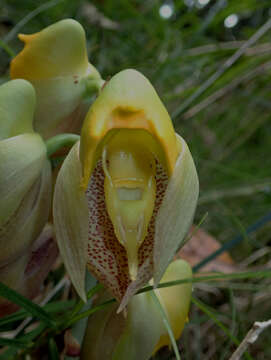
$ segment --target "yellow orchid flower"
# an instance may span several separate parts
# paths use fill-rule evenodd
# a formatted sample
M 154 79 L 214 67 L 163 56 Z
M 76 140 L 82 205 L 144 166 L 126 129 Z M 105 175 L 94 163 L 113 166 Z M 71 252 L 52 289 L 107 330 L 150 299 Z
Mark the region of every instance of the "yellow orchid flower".
M 169 115 L 149 81 L 141 74 L 134 70 L 125 70 L 114 76 L 106 85 L 86 116 L 81 133 L 81 142 L 73 148 L 63 165 L 57 180 L 54 201 L 55 228 L 59 246 L 65 264 L 74 285 L 81 297 L 84 298 L 84 275 L 86 266 L 111 292 L 121 303 L 119 310 L 123 309 L 135 292 L 153 277 L 156 285 L 185 237 L 192 220 L 198 197 L 198 179 L 193 160 L 185 141 L 175 133 Z
M 99 90 L 103 83 L 103 81 L 95 67 L 88 62 L 85 33 L 81 25 L 73 19 L 65 19 L 50 26 L 37 33 L 29 35 L 20 34 L 19 39 L 23 41 L 25 45 L 22 51 L 12 60 L 10 68 L 10 74 L 12 79 L 22 78 L 31 82 L 35 89 L 37 94 L 37 107 L 35 112 L 34 129 L 46 138 L 62 132 L 75 132 L 80 130 L 82 120 L 85 115 L 85 106 L 83 102 L 85 96 L 89 93 L 93 93 Z
M 32 124 L 36 99 L 34 87 L 26 80 L 12 80 L 0 86 L 0 205 L 0 281 L 18 290 L 24 288 L 24 271 L 31 255 L 31 247 L 40 234 L 48 219 L 51 203 L 51 168 L 45 144 L 40 135 L 33 131 Z
M 81 360 L 123 360 L 127 359 L 132 360 L 147 360 L 153 355 L 162 347 L 171 345 L 167 331 L 162 321 L 161 315 L 153 298 L 149 292 L 145 292 L 133 297 L 127 307 L 127 314 L 122 313 L 116 314 L 117 305 L 113 304 L 97 312 L 90 316 L 81 351 Z M 191 283 L 179 285 L 155 290 L 156 294 L 160 301 L 162 307 L 166 314 L 176 340 L 180 337 L 187 319 L 191 295 Z M 162 278 L 162 282 L 168 282 L 181 279 L 183 280 L 192 277 L 192 273 L 190 265 L 186 262 L 182 260 L 178 260 L 171 263 Z M 104 295 L 99 298 L 98 304 L 103 302 L 109 298 Z

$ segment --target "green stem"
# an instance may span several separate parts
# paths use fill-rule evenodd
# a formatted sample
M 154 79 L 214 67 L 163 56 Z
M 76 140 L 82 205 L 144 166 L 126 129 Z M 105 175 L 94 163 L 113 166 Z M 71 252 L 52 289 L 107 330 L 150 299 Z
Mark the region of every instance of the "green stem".
M 70 147 L 74 145 L 79 139 L 80 141 L 80 136 L 75 134 L 71 134 L 67 133 L 68 134 L 60 134 L 55 136 L 51 138 L 46 141 L 47 153 L 48 157 L 49 157 L 57 151 L 63 147 L 67 146 Z
M 85 304 L 85 302 L 81 300 L 80 300 L 74 308 L 70 316 L 70 319 L 67 324 L 64 324 L 68 327 L 70 326 L 73 321 L 73 320 L 77 314 L 78 314 Z M 103 289 L 103 285 L 98 283 L 97 285 L 96 285 L 88 291 L 87 298 L 88 300 L 92 298 L 96 293 Z
M 115 299 L 111 299 L 107 301 L 90 309 L 86 311 L 82 312 L 78 314 L 72 319 L 71 320 L 69 324 L 70 326 L 80 320 L 84 318 L 84 317 L 88 317 L 97 311 L 104 309 L 104 308 L 113 303 L 117 301 Z
M 94 95 L 95 94 L 100 93 L 101 90 L 105 82 L 103 79 L 96 77 L 90 76 L 83 79 L 81 80 L 84 82 L 85 86 L 85 91 L 84 96 L 86 97 L 90 97 Z

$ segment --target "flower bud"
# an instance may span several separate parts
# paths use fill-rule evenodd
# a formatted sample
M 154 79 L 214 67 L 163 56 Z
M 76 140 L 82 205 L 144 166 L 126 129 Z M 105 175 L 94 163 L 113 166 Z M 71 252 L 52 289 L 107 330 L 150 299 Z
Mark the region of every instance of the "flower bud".
M 26 79 L 31 82 L 35 89 L 37 94 L 37 107 L 35 111 L 34 125 L 34 129 L 45 138 L 47 138 L 62 132 L 79 132 L 86 110 L 83 101 L 84 96 L 91 94 L 98 90 L 103 83 L 98 72 L 93 65 L 88 62 L 86 47 L 86 42 L 85 33 L 81 25 L 73 19 L 67 19 L 58 22 L 48 27 L 37 33 L 30 35 L 19 34 L 19 38 L 25 43 L 23 50 L 12 60 L 10 70 L 11 78 L 21 78 Z
M 24 269 L 28 258 L 27 254 L 32 244 L 40 234 L 48 219 L 51 201 L 51 168 L 45 144 L 40 135 L 33 132 L 32 124 L 35 102 L 35 92 L 31 84 L 24 80 L 13 80 L 0 87 L 0 196 L 1 200 L 0 205 L 0 280 L 9 285 L 16 288 L 16 280 L 13 275 L 20 273 L 19 269 Z
M 1 140 L 25 133 L 33 133 L 33 127 L 32 125 L 34 112 L 36 101 L 35 90 L 28 81 L 22 80 L 12 80 L 0 86 L 0 140 Z

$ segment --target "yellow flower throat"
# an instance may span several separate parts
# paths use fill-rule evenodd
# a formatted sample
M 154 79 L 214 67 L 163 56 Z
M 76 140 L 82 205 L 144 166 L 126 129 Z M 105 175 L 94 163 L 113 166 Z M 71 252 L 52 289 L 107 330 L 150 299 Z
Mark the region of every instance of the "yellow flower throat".
M 131 280 L 135 280 L 138 272 L 138 250 L 147 234 L 149 223 L 151 219 L 154 207 L 156 194 L 155 167 L 155 160 L 152 154 L 144 147 L 140 146 L 134 139 L 132 134 L 126 133 L 125 136 L 121 130 L 111 138 L 104 148 L 102 156 L 105 179 L 104 185 L 106 208 L 113 225 L 116 237 L 126 250 L 127 254 L 129 273 Z

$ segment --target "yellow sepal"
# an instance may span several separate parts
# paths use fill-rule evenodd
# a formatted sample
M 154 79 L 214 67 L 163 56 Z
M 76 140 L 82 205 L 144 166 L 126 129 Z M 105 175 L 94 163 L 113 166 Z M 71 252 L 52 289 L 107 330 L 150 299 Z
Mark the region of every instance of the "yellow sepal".
M 179 338 L 188 319 L 188 312 L 191 299 L 192 283 L 186 283 L 175 286 L 157 289 L 155 291 L 167 315 L 175 339 Z M 186 261 L 178 259 L 180 260 L 173 261 L 168 267 L 161 281 L 161 283 L 192 278 L 192 270 L 190 265 Z M 159 341 L 156 345 L 154 353 L 164 346 L 170 346 L 171 342 L 168 333 L 164 332 L 160 337 Z

